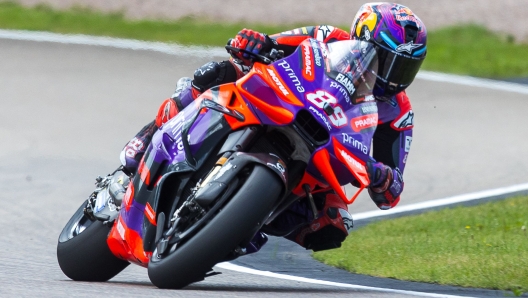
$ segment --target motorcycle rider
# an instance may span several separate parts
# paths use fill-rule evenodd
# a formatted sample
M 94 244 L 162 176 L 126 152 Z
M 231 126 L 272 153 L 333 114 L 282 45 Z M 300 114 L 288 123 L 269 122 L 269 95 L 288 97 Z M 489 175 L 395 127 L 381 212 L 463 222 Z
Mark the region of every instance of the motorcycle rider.
M 310 37 L 325 43 L 349 39 L 362 40 L 372 43 L 377 52 L 379 66 L 376 83 L 373 92 L 377 103 L 378 123 L 373 138 L 372 155 L 371 160 L 367 162 L 367 169 L 371 183 L 367 189 L 371 198 L 380 209 L 390 209 L 398 204 L 404 185 L 402 176 L 411 144 L 414 113 L 404 90 L 412 83 L 426 55 L 426 43 L 427 33 L 423 22 L 407 7 L 395 3 L 378 2 L 364 4 L 357 13 L 352 23 L 350 33 L 329 25 L 310 26 L 294 29 L 269 36 L 249 29 L 242 29 L 235 38 L 228 41 L 228 45 L 257 54 L 267 54 L 272 49 L 282 50 L 286 56 L 292 54 L 300 43 Z M 146 125 L 123 149 L 120 158 L 125 169 L 133 174 L 155 131 L 164 123 L 173 117 L 203 92 L 210 88 L 224 83 L 233 82 L 245 75 L 251 67 L 251 58 L 247 53 L 230 51 L 231 59 L 219 62 L 209 62 L 196 70 L 193 78 L 183 78 L 178 81 L 175 93 L 163 102 L 154 121 Z M 333 191 L 325 190 L 312 195 L 321 215 L 314 221 L 312 212 L 306 200 L 301 200 L 291 206 L 271 224 L 277 228 L 296 228 L 287 238 L 313 251 L 340 247 L 352 227 L 352 219 L 344 202 Z

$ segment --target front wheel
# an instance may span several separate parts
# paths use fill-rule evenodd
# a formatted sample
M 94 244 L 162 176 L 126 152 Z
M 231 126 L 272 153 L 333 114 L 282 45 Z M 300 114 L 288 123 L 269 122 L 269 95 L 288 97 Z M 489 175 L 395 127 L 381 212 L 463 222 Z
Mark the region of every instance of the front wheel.
M 58 239 L 57 252 L 57 257 L 59 265 L 64 274 L 71 279 L 77 281 L 107 281 L 116 275 L 131 263 L 129 263 L 114 256 L 109 249 L 106 241 L 110 228 L 105 225 L 100 221 L 92 221 L 85 215 L 83 210 L 87 204 L 86 200 L 75 213 L 63 229 Z
M 256 164 L 244 183 L 220 211 L 199 231 L 195 235 L 166 256 L 160 258 L 154 253 L 148 265 L 148 274 L 151 281 L 155 286 L 162 288 L 182 288 L 193 282 L 203 280 L 207 272 L 216 264 L 221 261 L 244 240 L 252 236 L 256 229 L 262 225 L 262 221 L 268 216 L 274 204 L 282 191 L 282 183 L 275 173 L 264 166 Z

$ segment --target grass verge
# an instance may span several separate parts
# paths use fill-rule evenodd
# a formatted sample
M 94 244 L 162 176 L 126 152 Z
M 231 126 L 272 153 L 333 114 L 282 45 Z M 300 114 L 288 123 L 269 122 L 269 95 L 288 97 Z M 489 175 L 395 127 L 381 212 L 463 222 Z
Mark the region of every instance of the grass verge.
M 316 259 L 326 264 L 338 267 L 354 273 L 405 280 L 452 285 L 513 291 L 517 295 L 528 291 L 528 197 L 518 197 L 471 207 L 458 207 L 401 218 L 373 223 L 352 233 L 339 249 L 313 253 Z
M 66 11 L 56 11 L 44 6 L 37 6 L 33 8 L 26 8 L 11 2 L 0 2 L 0 28 L 47 31 L 61 33 L 75 33 L 136 39 L 150 41 L 175 42 L 188 45 L 195 44 L 214 46 L 222 46 L 242 28 L 246 27 L 270 34 L 309 24 L 290 24 L 276 25 L 237 23 L 231 24 L 217 23 L 201 19 L 189 17 L 174 21 L 146 20 L 135 21 L 126 19 L 120 13 L 104 14 L 81 8 L 76 8 Z M 528 77 L 528 44 L 515 44 L 512 37 L 505 37 L 492 33 L 481 27 L 472 25 L 446 28 L 439 30 L 429 31 L 428 46 L 428 55 L 423 65 L 423 69 L 482 77 L 499 78 Z M 341 28 L 348 29 L 349 25 L 345 24 Z

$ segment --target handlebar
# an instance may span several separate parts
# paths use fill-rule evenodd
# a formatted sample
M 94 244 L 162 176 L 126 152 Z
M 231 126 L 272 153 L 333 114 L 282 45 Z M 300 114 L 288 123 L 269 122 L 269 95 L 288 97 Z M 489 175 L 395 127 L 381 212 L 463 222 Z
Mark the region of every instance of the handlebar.
M 265 64 L 270 64 L 275 61 L 279 59 L 284 57 L 284 53 L 282 50 L 272 49 L 269 54 L 263 55 L 257 54 L 246 50 L 226 45 L 225 48 L 229 53 L 239 53 L 241 52 L 250 56 L 249 60 L 252 62 L 254 61 L 261 62 Z

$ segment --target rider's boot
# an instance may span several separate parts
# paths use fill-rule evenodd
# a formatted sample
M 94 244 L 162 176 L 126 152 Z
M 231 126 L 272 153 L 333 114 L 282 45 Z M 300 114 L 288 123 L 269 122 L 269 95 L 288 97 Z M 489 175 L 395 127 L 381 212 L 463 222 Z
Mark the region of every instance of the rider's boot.
M 348 235 L 353 226 L 352 216 L 349 214 L 347 206 L 339 196 L 333 191 L 328 192 L 318 193 L 313 195 L 315 202 L 323 202 L 323 206 L 319 210 L 318 217 L 307 224 L 297 229 L 293 232 L 287 235 L 286 238 L 295 242 L 306 248 L 315 251 L 338 248 Z

